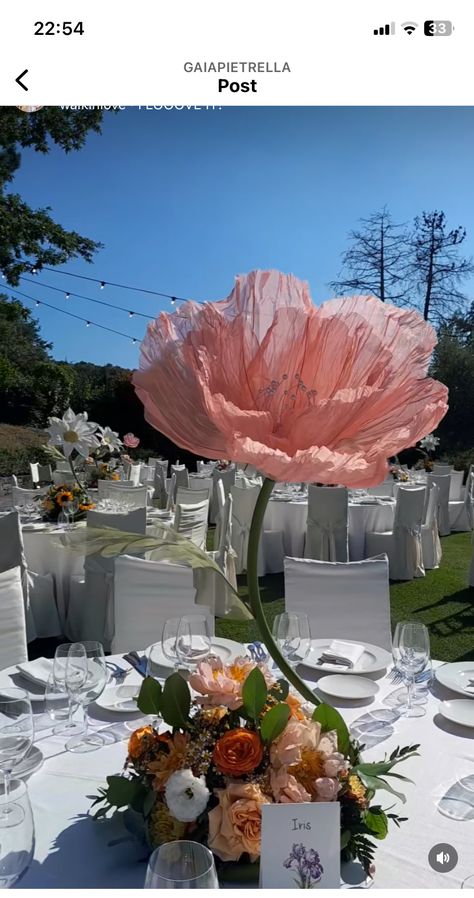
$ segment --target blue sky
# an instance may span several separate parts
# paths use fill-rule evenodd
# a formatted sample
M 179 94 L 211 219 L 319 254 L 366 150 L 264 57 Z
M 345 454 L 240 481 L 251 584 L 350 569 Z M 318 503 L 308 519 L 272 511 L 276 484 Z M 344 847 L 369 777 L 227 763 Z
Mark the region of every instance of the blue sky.
M 63 267 L 76 273 L 198 299 L 220 300 L 230 292 L 235 274 L 258 268 L 274 267 L 308 280 L 315 303 L 331 295 L 327 283 L 338 274 L 348 231 L 363 217 L 387 204 L 396 221 L 408 221 L 424 209 L 444 209 L 450 225 L 464 224 L 469 232 L 465 250 L 474 256 L 474 167 L 471 162 L 474 144 L 474 108 L 408 108 L 224 107 L 219 110 L 147 111 L 130 108 L 114 116 L 106 113 L 102 136 L 90 135 L 84 150 L 67 155 L 54 148 L 47 157 L 26 150 L 13 187 L 34 207 L 50 206 L 59 223 L 105 244 L 92 265 L 77 261 Z M 36 311 L 45 338 L 53 343 L 54 357 L 71 361 L 83 360 L 136 367 L 139 346 L 40 306 Z M 108 287 L 101 292 L 95 284 L 45 272 L 37 280 L 154 315 L 170 305 L 169 301 Z M 79 300 L 70 300 L 67 309 L 141 339 L 146 321 Z M 65 304 L 61 295 L 24 282 L 18 289 L 58 306 Z

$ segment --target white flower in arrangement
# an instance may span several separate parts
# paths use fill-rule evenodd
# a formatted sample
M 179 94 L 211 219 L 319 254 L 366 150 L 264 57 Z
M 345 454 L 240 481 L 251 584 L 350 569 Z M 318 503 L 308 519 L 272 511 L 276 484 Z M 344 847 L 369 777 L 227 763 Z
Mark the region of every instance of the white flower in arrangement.
M 424 437 L 420 442 L 420 446 L 428 451 L 432 451 L 439 445 L 440 439 L 431 433 Z
M 52 417 L 48 419 L 49 427 L 46 429 L 49 435 L 49 441 L 53 446 L 60 447 L 65 457 L 69 458 L 74 450 L 86 459 L 90 454 L 90 450 L 100 447 L 100 442 L 96 435 L 98 424 L 88 421 L 88 416 L 86 412 L 75 414 L 69 407 L 62 418 Z
M 168 808 L 172 816 L 180 822 L 194 822 L 201 813 L 206 809 L 210 794 L 205 782 L 205 776 L 195 777 L 190 769 L 178 770 L 170 776 L 165 787 L 165 797 Z
M 109 426 L 103 427 L 99 426 L 99 437 L 103 446 L 111 451 L 117 451 L 121 449 L 123 445 L 118 433 L 111 430 Z

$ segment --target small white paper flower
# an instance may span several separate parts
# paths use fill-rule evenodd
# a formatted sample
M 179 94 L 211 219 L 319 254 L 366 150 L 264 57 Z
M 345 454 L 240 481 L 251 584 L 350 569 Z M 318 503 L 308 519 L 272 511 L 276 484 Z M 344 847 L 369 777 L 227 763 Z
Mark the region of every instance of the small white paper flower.
M 423 438 L 420 442 L 420 446 L 425 449 L 429 451 L 433 450 L 439 445 L 440 439 L 433 434 L 429 434 Z
M 165 787 L 165 798 L 171 815 L 181 822 L 194 822 L 201 813 L 206 809 L 210 793 L 206 785 L 204 776 L 196 778 L 190 769 L 178 770 L 170 776 Z
M 99 437 L 103 446 L 107 447 L 111 451 L 117 450 L 121 449 L 123 444 L 117 432 L 112 431 L 110 427 L 106 426 L 107 427 L 99 427 Z
M 65 457 L 69 458 L 74 449 L 85 458 L 90 455 L 90 450 L 99 447 L 100 443 L 95 433 L 98 427 L 96 423 L 88 421 L 88 416 L 86 412 L 75 414 L 69 407 L 62 418 L 52 417 L 48 419 L 49 426 L 47 430 L 50 438 L 49 442 L 54 446 L 60 447 Z

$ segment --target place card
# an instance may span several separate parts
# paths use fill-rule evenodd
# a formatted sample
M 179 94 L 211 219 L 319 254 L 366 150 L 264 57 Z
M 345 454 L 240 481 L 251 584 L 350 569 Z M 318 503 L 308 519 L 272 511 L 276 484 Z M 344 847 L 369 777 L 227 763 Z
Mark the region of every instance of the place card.
M 260 888 L 340 888 L 340 806 L 338 802 L 262 804 L 262 829 L 260 871 Z

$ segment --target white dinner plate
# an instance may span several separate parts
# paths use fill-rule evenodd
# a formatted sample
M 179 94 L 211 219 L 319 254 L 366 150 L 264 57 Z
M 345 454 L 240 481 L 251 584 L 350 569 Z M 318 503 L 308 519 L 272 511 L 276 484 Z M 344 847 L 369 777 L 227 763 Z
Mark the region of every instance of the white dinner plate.
M 221 658 L 224 664 L 230 664 L 238 657 L 248 655 L 246 648 L 241 644 L 235 641 L 229 639 L 218 637 L 213 637 L 211 647 L 211 652 Z M 172 662 L 164 655 L 160 643 L 155 645 L 154 658 L 155 663 L 161 667 L 169 669 L 173 668 Z M 146 650 L 145 654 L 148 658 L 151 647 L 150 645 Z
M 302 665 L 313 669 L 347 675 L 350 674 L 363 674 L 374 673 L 382 671 L 392 664 L 392 655 L 386 650 L 382 648 L 371 644 L 359 642 L 352 640 L 344 639 L 344 642 L 353 643 L 360 645 L 364 645 L 364 653 L 353 668 L 344 668 L 340 665 L 332 664 L 328 662 L 319 663 L 319 659 L 323 653 L 337 637 L 328 638 L 311 640 L 311 649 L 309 654 L 301 663 Z
M 133 685 L 121 685 L 111 686 L 105 689 L 101 696 L 96 700 L 95 704 L 102 708 L 114 713 L 123 714 L 142 714 L 137 706 L 136 699 L 139 693 L 141 685 L 141 681 Z
M 474 685 L 474 661 L 464 661 L 462 662 L 448 663 L 435 669 L 436 679 L 444 686 L 465 696 L 472 696 L 474 699 L 474 688 L 468 688 L 470 680 Z
M 474 727 L 474 702 L 467 698 L 465 699 L 447 700 L 439 704 L 439 712 L 447 719 L 457 724 L 468 727 Z
M 372 697 L 379 691 L 379 686 L 372 680 L 356 675 L 344 675 L 336 674 L 323 677 L 317 683 L 317 689 L 322 691 L 331 696 L 344 699 L 362 700 Z
M 13 768 L 12 775 L 13 779 L 23 779 L 35 772 L 42 766 L 43 760 L 43 755 L 41 751 L 37 746 L 33 745 L 29 750 L 23 760 Z

